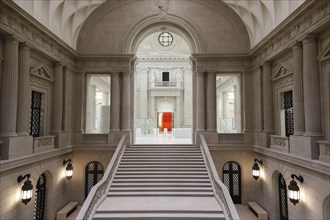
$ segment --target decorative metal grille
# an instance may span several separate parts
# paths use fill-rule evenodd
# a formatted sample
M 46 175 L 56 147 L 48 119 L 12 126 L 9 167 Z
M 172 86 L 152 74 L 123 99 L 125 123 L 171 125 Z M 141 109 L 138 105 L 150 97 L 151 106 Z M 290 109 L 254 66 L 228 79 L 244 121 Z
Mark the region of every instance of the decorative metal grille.
M 281 174 L 280 173 L 279 180 L 279 184 L 278 182 L 279 188 L 279 196 L 280 218 L 282 220 L 288 220 L 288 210 L 287 197 L 287 193 L 286 189 L 287 187 L 285 181 L 285 180 Z
M 41 175 L 38 180 L 36 187 L 35 198 L 34 217 L 35 220 L 43 220 L 44 218 L 44 212 L 46 196 L 46 178 L 44 174 L 41 174 Z
M 284 92 L 284 99 L 285 117 L 285 132 L 287 137 L 290 137 L 288 136 L 293 135 L 294 131 L 293 106 L 293 99 L 292 95 L 293 95 L 292 91 L 287 91 L 289 92 Z
M 42 93 L 34 91 L 32 91 L 31 103 L 31 107 L 30 112 L 31 110 L 30 125 L 30 135 L 34 136 L 32 137 L 36 137 L 40 136 L 41 114 L 42 97 Z
M 173 41 L 173 37 L 172 34 L 171 34 L 167 32 L 164 32 L 160 34 L 158 40 L 161 45 L 165 47 L 169 46 L 171 45 Z
M 102 164 L 98 162 L 94 161 L 93 161 L 86 166 L 85 173 L 85 196 L 87 197 L 93 186 L 97 184 L 103 177 L 104 171 Z
M 236 204 L 240 204 L 241 202 L 241 169 L 238 163 L 230 161 L 231 162 L 226 163 L 223 168 L 223 182 L 227 187 L 232 198 L 234 203 Z

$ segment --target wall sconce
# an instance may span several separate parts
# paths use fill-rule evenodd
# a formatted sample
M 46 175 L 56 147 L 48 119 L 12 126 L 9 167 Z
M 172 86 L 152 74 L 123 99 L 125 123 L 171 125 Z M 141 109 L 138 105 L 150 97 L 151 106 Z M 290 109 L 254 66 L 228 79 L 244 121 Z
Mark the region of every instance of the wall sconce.
M 71 159 L 68 159 L 63 161 L 63 165 L 66 165 L 64 164 L 68 163 L 66 167 L 65 175 L 68 180 L 70 180 L 72 178 L 73 174 L 73 167 L 71 161 Z
M 254 166 L 253 164 L 252 171 L 253 177 L 256 181 L 260 176 L 260 169 L 257 162 L 259 162 L 261 166 L 263 164 L 262 160 L 255 159 L 254 162 Z
M 300 197 L 300 189 L 297 183 L 294 179 L 295 178 L 301 182 L 302 184 L 304 180 L 303 176 L 300 175 L 299 177 L 294 174 L 291 174 L 292 180 L 290 181 L 290 185 L 288 187 L 288 192 L 290 201 L 295 205 L 298 203 L 299 203 Z
M 22 202 L 26 205 L 31 199 L 32 198 L 33 186 L 30 180 L 29 181 L 30 175 L 31 174 L 27 174 L 24 176 L 20 175 L 17 179 L 18 184 L 19 183 L 26 178 L 28 179 L 26 180 L 21 188 L 21 195 L 20 197 Z

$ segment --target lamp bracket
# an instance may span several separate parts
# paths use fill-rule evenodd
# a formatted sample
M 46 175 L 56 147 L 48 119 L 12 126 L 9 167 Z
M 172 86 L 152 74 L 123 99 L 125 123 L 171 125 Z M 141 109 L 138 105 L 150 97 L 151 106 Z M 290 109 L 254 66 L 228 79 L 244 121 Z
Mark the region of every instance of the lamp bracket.
M 23 176 L 22 175 L 18 176 L 17 181 L 19 183 L 26 178 L 29 179 L 30 178 L 30 174 L 27 174 Z
M 63 165 L 64 165 L 69 162 L 70 164 L 71 160 L 72 159 L 65 159 L 67 160 L 63 160 Z
M 294 180 L 295 177 L 298 181 L 299 180 L 302 184 L 304 181 L 304 180 L 303 176 L 300 175 L 298 176 L 294 174 L 291 174 L 291 178 Z
M 262 165 L 263 165 L 263 161 L 260 159 L 261 160 L 257 159 L 254 159 L 255 163 L 258 162 Z

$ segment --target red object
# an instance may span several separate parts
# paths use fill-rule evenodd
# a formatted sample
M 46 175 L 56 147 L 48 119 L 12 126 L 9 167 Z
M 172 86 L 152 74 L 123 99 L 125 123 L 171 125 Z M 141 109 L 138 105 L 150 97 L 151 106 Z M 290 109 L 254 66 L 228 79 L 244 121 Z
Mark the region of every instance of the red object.
M 162 126 L 163 124 L 162 130 L 164 130 L 164 128 L 167 128 L 169 132 L 170 131 L 172 130 L 172 113 L 170 112 L 164 112 L 162 116 Z

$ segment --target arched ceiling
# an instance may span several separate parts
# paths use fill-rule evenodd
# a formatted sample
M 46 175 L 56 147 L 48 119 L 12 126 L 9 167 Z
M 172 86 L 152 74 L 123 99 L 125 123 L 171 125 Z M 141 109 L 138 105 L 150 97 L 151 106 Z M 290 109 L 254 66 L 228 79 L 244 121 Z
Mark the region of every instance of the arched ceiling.
M 18 5 L 39 21 L 41 23 L 73 48 L 76 49 L 77 39 L 81 28 L 84 22 L 91 13 L 105 1 L 112 1 L 110 0 L 12 0 Z M 307 0 L 216 0 L 219 1 L 223 1 L 235 11 L 243 21 L 249 33 L 251 48 L 259 42 L 278 25 L 302 4 Z M 156 7 L 166 0 L 150 0 Z M 169 4 L 168 13 L 170 13 L 171 4 L 169 0 Z

